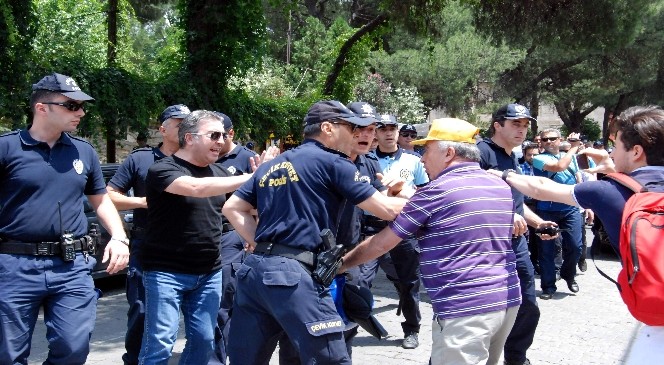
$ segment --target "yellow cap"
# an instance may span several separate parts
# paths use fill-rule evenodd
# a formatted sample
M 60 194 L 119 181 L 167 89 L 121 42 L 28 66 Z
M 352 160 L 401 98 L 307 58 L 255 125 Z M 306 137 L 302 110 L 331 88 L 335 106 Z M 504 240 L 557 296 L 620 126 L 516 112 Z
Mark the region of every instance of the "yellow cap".
M 427 137 L 419 140 L 412 141 L 412 145 L 423 145 L 429 141 L 447 141 L 471 143 L 475 143 L 474 136 L 479 132 L 479 128 L 463 120 L 455 118 L 441 118 L 433 120 L 433 121 Z

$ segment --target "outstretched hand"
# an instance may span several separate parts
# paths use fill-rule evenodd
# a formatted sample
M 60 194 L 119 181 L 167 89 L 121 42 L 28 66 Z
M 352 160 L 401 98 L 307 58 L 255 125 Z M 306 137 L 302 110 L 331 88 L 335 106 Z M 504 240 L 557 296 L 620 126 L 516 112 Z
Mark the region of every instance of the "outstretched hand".
M 396 177 L 385 176 L 381 173 L 376 173 L 376 177 L 380 180 L 382 184 L 388 188 L 387 192 L 387 196 L 398 196 L 406 198 L 410 198 L 414 194 L 415 190 L 411 188 L 406 185 L 406 181 L 400 178 Z
M 260 156 L 257 155 L 250 158 L 250 165 L 254 173 L 258 167 L 263 163 L 267 162 L 277 157 L 280 153 L 279 148 L 275 146 L 271 146 L 262 152 Z

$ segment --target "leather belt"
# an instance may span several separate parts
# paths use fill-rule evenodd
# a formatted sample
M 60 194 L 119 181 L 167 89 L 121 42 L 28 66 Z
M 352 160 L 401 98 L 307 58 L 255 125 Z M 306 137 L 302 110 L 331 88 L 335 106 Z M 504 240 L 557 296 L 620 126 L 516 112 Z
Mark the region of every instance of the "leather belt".
M 0 253 L 5 254 L 17 254 L 41 256 L 53 256 L 60 255 L 62 252 L 60 242 L 40 242 L 36 243 L 16 241 L 2 241 L 0 244 Z M 88 252 L 90 249 L 88 242 L 92 242 L 91 238 L 87 236 L 85 236 L 73 240 L 74 250 L 78 252 Z
M 223 223 L 222 226 L 222 233 L 230 232 L 231 231 L 235 230 L 231 223 Z
M 268 242 L 261 242 L 256 245 L 253 252 L 259 254 L 280 256 L 297 260 L 301 263 L 307 265 L 311 268 L 315 267 L 315 256 L 313 252 L 272 243 Z

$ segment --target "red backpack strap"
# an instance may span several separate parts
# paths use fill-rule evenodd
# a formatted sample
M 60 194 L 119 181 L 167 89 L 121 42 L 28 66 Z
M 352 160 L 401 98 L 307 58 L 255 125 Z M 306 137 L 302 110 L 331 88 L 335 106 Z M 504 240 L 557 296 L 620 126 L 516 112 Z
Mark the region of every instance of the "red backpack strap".
M 611 173 L 604 176 L 607 178 L 615 181 L 631 190 L 635 193 L 640 193 L 648 191 L 646 187 L 636 180 L 630 176 L 626 174 L 622 173 Z

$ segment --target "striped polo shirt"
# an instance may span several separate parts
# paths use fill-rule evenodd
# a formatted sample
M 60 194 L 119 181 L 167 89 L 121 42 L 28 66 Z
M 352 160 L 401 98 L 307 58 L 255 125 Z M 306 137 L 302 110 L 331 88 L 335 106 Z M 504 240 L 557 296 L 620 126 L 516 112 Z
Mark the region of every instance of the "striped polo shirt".
M 468 316 L 496 311 L 519 305 L 521 301 L 520 285 L 516 269 L 516 258 L 511 245 L 513 217 L 513 201 L 510 187 L 499 179 L 490 175 L 481 169 L 478 163 L 469 162 L 455 165 L 446 169 L 433 181 L 416 192 L 390 227 L 395 234 L 404 239 L 414 234 L 417 238 L 421 247 L 420 262 L 423 282 L 431 299 L 434 313 L 443 319 Z

